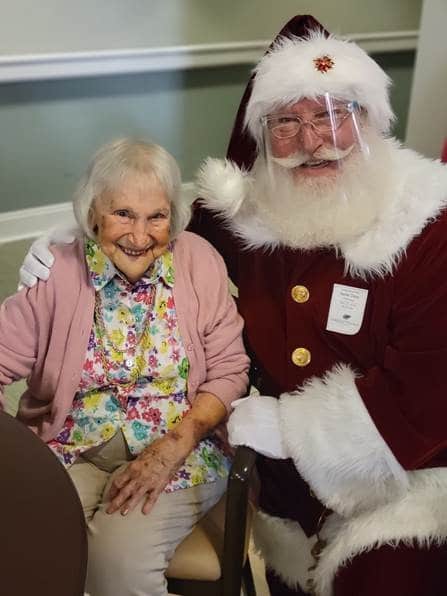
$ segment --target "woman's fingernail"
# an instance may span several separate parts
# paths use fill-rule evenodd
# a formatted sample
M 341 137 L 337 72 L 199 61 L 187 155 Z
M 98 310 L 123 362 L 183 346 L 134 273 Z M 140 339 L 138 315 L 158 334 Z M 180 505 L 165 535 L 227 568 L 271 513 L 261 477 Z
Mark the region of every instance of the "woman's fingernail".
M 129 511 L 130 510 L 126 509 L 121 512 L 123 516 L 127 515 Z

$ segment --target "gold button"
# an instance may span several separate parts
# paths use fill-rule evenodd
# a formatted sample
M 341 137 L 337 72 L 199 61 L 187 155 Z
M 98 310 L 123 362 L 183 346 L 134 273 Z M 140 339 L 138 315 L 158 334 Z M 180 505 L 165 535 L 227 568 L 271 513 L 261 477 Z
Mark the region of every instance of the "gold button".
M 309 291 L 305 286 L 299 285 L 297 285 L 292 288 L 291 293 L 293 300 L 297 302 L 298 303 L 304 303 L 308 301 L 310 296 Z
M 307 366 L 311 360 L 311 355 L 310 351 L 305 348 L 296 348 L 292 353 L 292 360 L 295 365 L 301 367 Z

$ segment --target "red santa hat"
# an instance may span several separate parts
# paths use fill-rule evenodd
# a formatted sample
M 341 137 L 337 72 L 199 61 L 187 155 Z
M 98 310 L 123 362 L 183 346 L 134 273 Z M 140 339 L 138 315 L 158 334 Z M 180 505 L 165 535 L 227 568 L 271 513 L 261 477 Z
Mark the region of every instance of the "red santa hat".
M 209 210 L 227 213 L 231 218 L 235 215 L 249 192 L 251 183 L 249 174 L 262 143 L 261 117 L 283 106 L 297 101 L 304 97 L 314 97 L 329 93 L 339 99 L 354 101 L 367 110 L 369 122 L 381 132 L 387 132 L 394 116 L 388 98 L 390 79 L 378 65 L 360 48 L 354 43 L 334 38 L 311 16 L 295 16 L 285 25 L 255 69 L 245 91 L 240 104 L 228 149 L 226 161 L 211 159 L 206 160 L 198 174 L 197 183 L 200 195 Z
M 257 154 L 257 147 L 262 141 L 261 117 L 285 105 L 296 102 L 305 97 L 312 98 L 328 93 L 337 98 L 356 102 L 367 111 L 370 123 L 382 132 L 387 132 L 393 119 L 388 92 L 391 81 L 384 71 L 355 43 L 333 37 L 311 15 L 295 17 L 286 24 L 255 69 L 241 102 L 229 147 L 227 157 L 246 169 L 250 169 Z

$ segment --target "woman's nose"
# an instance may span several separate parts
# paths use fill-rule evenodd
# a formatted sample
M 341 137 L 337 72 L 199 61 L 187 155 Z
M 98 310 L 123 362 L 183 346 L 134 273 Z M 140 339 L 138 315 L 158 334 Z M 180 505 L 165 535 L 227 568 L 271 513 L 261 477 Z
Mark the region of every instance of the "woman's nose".
M 142 249 L 146 247 L 148 243 L 149 233 L 149 223 L 142 219 L 136 219 L 133 223 L 132 229 L 130 233 L 131 240 L 135 247 L 135 248 Z

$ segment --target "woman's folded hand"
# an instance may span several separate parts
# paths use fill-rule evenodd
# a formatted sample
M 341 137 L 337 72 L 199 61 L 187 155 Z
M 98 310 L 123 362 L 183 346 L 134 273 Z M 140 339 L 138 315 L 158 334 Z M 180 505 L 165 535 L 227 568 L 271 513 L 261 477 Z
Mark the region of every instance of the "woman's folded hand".
M 107 508 L 107 513 L 113 513 L 119 510 L 124 516 L 144 499 L 142 510 L 143 514 L 149 514 L 158 497 L 187 456 L 182 439 L 174 429 L 165 436 L 154 441 L 134 460 L 115 478 L 110 488 L 108 497 L 110 502 Z
M 107 513 L 113 513 L 119 510 L 124 516 L 133 509 L 140 501 L 144 499 L 142 510 L 143 514 L 148 514 L 151 510 L 157 499 L 175 473 L 202 438 L 208 434 L 226 415 L 226 408 L 216 396 L 202 391 L 196 397 L 191 409 L 178 425 L 161 438 L 155 440 L 141 452 L 139 456 L 133 461 L 114 479 L 109 491 L 108 497 L 110 502 L 107 508 Z

